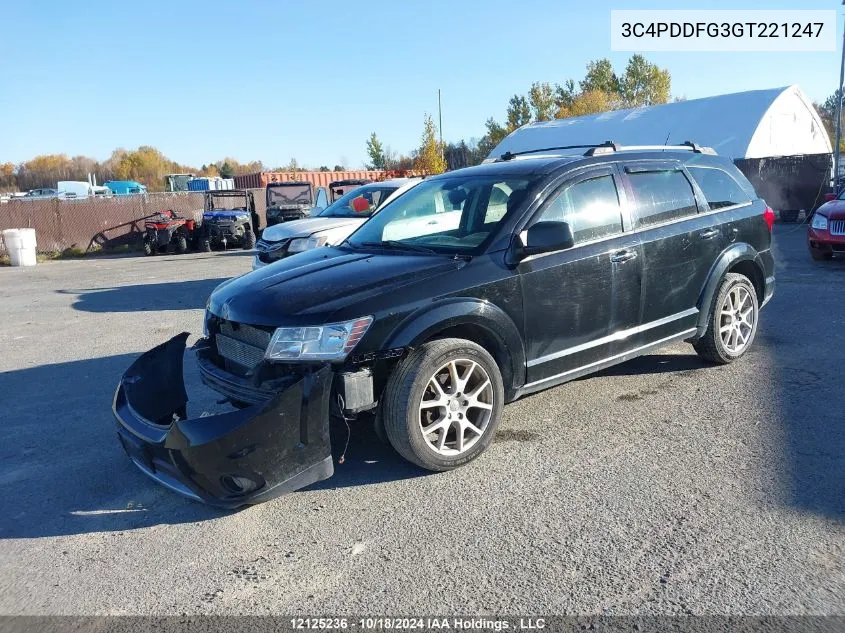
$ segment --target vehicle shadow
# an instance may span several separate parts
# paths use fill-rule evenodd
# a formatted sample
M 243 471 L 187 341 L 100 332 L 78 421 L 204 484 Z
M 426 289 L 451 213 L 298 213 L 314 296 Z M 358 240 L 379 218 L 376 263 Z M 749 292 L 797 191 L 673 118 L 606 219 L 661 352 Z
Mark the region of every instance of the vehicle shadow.
M 331 427 L 332 451 L 335 465 L 333 477 L 312 485 L 308 489 L 332 489 L 358 486 L 412 478 L 433 474 L 403 459 L 389 444 L 379 439 L 374 430 L 370 419 L 362 417 L 358 420 L 349 422 L 348 428 L 341 422 L 333 421 Z M 343 463 L 339 462 L 341 455 L 344 459 Z
M 708 368 L 714 365 L 702 359 L 698 355 L 694 354 L 652 354 L 644 355 L 581 378 L 583 380 L 603 376 L 621 376 L 668 373 Z
M 802 511 L 845 520 L 845 388 L 842 375 L 843 352 L 845 348 L 845 288 L 841 276 L 845 271 L 845 258 L 814 262 L 807 251 L 805 231 L 776 227 L 773 246 L 776 262 L 777 290 L 770 304 L 762 313 L 759 347 L 767 354 L 773 386 L 769 396 L 771 405 L 779 414 L 771 421 L 773 438 L 782 444 L 783 450 L 777 488 L 769 495 Z
M 111 408 L 114 389 L 118 378 L 137 357 L 136 353 L 47 365 L 0 373 L 0 393 L 15 394 L 4 402 L 3 423 L 0 427 L 0 539 L 22 538 L 133 530 L 161 524 L 177 524 L 215 519 L 227 513 L 182 497 L 161 486 L 140 472 L 123 453 L 117 440 Z M 332 428 L 336 469 L 333 477 L 310 488 L 325 489 L 351 487 L 418 476 L 424 472 L 407 463 L 386 446 L 380 443 L 371 428 L 354 424 L 343 464 L 336 463 L 346 441 L 346 427 Z M 185 361 L 186 386 L 191 398 L 188 415 L 199 415 L 203 409 L 213 410 L 218 396 L 202 385 L 190 352 Z
M 194 280 L 95 288 L 57 290 L 59 294 L 79 295 L 72 305 L 75 310 L 98 313 L 181 310 L 203 308 L 210 294 L 217 286 L 228 278 L 218 278 Z

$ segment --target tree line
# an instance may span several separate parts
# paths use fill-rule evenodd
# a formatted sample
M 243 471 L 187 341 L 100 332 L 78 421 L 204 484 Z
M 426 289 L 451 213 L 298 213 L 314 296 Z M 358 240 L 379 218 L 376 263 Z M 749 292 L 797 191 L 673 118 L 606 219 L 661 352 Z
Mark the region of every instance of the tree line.
M 0 191 L 25 191 L 37 188 L 55 187 L 58 181 L 86 181 L 89 174 L 95 175 L 99 184 L 109 180 L 132 180 L 142 183 L 151 191 L 161 191 L 166 188 L 165 175 L 172 173 L 191 173 L 198 176 L 230 178 L 239 175 L 267 171 L 298 171 L 302 169 L 294 158 L 289 164 L 269 169 L 260 161 L 240 162 L 233 158 L 226 158 L 196 167 L 181 164 L 168 158 L 156 148 L 149 146 L 142 146 L 134 150 L 116 149 L 107 160 L 101 161 L 85 156 L 68 156 L 64 154 L 41 155 L 17 165 L 9 162 L 0 163 Z M 320 171 L 345 171 L 345 166 L 337 165 L 332 169 L 325 165 L 320 167 Z
M 434 134 L 436 130 L 430 116 L 426 114 L 421 145 L 409 155 L 398 155 L 383 145 L 374 131 L 365 144 L 371 168 L 406 169 L 411 167 L 433 173 L 479 164 L 504 137 L 521 126 L 532 122 L 581 116 L 620 109 L 668 103 L 671 91 L 671 77 L 669 71 L 649 62 L 641 55 L 636 54 L 629 59 L 623 73 L 618 74 L 607 58 L 587 62 L 585 77 L 579 81 L 568 79 L 564 83 L 534 82 L 525 94 L 514 94 L 507 104 L 504 121 L 500 122 L 491 116 L 485 123 L 485 132 L 482 136 L 441 144 Z

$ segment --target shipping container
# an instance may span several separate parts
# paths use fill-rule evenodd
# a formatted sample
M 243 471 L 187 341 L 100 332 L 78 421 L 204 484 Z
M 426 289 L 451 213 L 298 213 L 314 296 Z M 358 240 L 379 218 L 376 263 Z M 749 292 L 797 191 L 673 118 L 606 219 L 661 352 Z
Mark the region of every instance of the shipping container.
M 250 188 L 265 188 L 268 183 L 292 181 L 309 181 L 315 188 L 322 187 L 328 188 L 331 182 L 343 180 L 358 179 L 373 181 L 380 181 L 392 178 L 418 176 L 423 174 L 421 172 L 405 170 L 359 170 L 357 171 L 308 171 L 286 172 L 264 172 L 235 176 L 235 187 L 239 189 Z
M 226 179 L 219 177 L 202 177 L 189 180 L 187 184 L 189 191 L 205 191 L 228 190 L 235 189 L 235 182 L 233 178 Z

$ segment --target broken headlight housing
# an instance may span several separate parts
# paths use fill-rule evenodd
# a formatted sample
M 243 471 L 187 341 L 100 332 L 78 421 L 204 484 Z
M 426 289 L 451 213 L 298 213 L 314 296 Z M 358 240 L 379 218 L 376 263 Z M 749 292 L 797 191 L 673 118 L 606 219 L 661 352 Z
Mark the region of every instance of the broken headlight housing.
M 265 359 L 272 361 L 304 361 L 308 360 L 337 361 L 345 359 L 366 332 L 373 320 L 372 315 L 345 322 L 306 327 L 284 327 L 276 329 L 265 352 Z

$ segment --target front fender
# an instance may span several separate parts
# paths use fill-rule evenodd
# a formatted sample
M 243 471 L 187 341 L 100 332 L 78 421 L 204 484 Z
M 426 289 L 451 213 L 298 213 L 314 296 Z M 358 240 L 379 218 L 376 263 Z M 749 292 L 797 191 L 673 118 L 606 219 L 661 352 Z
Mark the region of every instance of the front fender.
M 413 347 L 419 345 L 447 329 L 463 325 L 469 325 L 480 328 L 497 341 L 499 350 L 487 350 L 500 362 L 505 362 L 508 376 L 504 376 L 506 392 L 517 389 L 525 382 L 525 351 L 518 328 L 511 318 L 501 308 L 486 300 L 474 298 L 449 298 L 435 303 L 412 313 L 400 322 L 391 335 L 386 348 Z
M 711 268 L 697 304 L 699 311 L 699 316 L 697 324 L 698 336 L 703 335 L 707 329 L 714 299 L 723 278 L 732 267 L 742 261 L 753 261 L 762 272 L 763 268 L 758 251 L 746 243 L 738 243 L 732 245 L 721 253 Z

